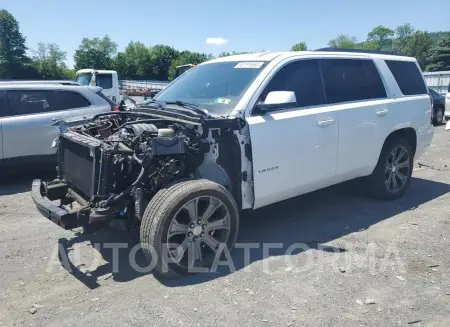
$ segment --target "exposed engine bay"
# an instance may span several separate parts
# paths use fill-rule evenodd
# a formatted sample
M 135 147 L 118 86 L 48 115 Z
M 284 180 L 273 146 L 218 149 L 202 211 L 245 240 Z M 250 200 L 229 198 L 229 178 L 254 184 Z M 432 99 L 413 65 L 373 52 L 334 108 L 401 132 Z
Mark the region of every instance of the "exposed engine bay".
M 198 169 L 208 155 L 217 152 L 221 133 L 239 129 L 242 122 L 237 119 L 205 119 L 193 116 L 162 114 L 156 110 L 146 110 L 129 111 L 99 114 L 89 121 L 70 128 L 60 135 L 58 147 L 58 179 L 44 185 L 46 197 L 52 200 L 61 198 L 61 208 L 71 211 L 73 202 L 81 204 L 82 208 L 77 211 L 78 218 L 85 218 L 90 222 L 128 215 L 140 220 L 148 202 L 157 191 L 173 182 L 189 178 L 200 178 Z M 235 158 L 236 171 L 240 173 L 240 158 Z M 70 223 L 64 222 L 66 228 L 70 228 Z

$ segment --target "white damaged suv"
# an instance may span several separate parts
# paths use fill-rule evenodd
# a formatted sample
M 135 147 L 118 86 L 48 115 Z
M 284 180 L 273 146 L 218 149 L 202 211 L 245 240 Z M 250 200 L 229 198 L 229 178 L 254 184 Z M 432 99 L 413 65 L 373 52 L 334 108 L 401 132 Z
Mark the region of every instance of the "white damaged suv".
M 141 245 L 146 256 L 154 262 L 156 272 L 166 277 L 183 275 L 194 268 L 209 267 L 223 245 L 232 247 L 238 232 L 240 210 L 258 208 L 338 183 L 357 178 L 366 178 L 365 187 L 381 199 L 395 199 L 403 195 L 410 184 L 414 161 L 429 147 L 433 136 L 432 105 L 422 73 L 415 58 L 383 53 L 364 53 L 356 51 L 307 51 L 303 52 L 267 52 L 225 57 L 206 62 L 191 69 L 180 76 L 143 108 L 97 115 L 88 121 L 81 121 L 63 132 L 59 139 L 58 179 L 51 181 L 34 180 L 32 195 L 39 212 L 62 227 L 69 229 L 98 221 L 125 220 L 130 227 L 140 225 Z M 71 206 L 74 201 L 80 204 L 75 211 Z M 50 201 L 60 199 L 58 207 Z

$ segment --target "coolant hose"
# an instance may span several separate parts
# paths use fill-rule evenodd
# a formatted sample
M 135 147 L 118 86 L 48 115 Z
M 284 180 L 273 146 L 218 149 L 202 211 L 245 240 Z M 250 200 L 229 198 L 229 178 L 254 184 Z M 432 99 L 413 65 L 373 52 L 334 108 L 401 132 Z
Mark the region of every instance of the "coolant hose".
M 130 194 L 133 188 L 142 182 L 146 174 L 147 170 L 144 166 L 139 175 L 135 181 L 121 193 L 115 196 L 111 197 L 106 201 L 105 206 L 109 206 L 119 201 Z

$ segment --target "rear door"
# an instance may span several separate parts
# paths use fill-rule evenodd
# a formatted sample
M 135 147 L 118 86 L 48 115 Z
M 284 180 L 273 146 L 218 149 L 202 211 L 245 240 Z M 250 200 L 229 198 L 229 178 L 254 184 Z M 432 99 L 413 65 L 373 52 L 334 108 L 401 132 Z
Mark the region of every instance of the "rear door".
M 387 95 L 385 87 L 378 71 L 372 59 L 363 57 L 347 58 L 334 58 L 330 57 L 322 60 L 321 64 L 325 87 L 326 98 L 331 110 L 337 112 L 339 119 L 339 140 L 337 166 L 336 171 L 338 179 L 342 181 L 370 173 L 378 159 L 380 149 L 385 139 L 385 127 L 389 118 L 388 112 Z
M 11 89 L 6 92 L 7 111 L 5 116 L 2 120 L 3 154 L 5 159 L 29 156 L 47 156 L 55 153 L 56 149 L 51 148 L 52 142 L 59 134 L 59 127 L 50 126 L 58 120 L 70 117 L 71 115 L 70 110 L 66 110 L 60 107 L 56 91 L 50 90 L 22 89 Z

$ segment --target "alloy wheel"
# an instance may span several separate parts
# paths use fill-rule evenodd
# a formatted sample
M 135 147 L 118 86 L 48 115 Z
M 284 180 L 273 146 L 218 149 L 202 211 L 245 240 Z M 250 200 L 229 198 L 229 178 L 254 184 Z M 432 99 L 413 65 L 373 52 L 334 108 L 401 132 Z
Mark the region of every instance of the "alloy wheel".
M 192 199 L 183 205 L 174 216 L 169 226 L 167 237 L 168 250 L 169 256 L 172 262 L 184 268 L 191 267 L 199 267 L 207 265 L 215 255 L 221 243 L 226 243 L 230 234 L 231 226 L 230 214 L 227 208 L 223 202 L 217 198 L 212 196 L 201 196 Z
M 392 193 L 396 193 L 402 190 L 408 180 L 410 176 L 410 171 L 411 167 L 410 160 L 410 155 L 407 149 L 403 146 L 396 146 L 389 154 L 386 161 L 385 168 L 385 184 L 388 191 Z

